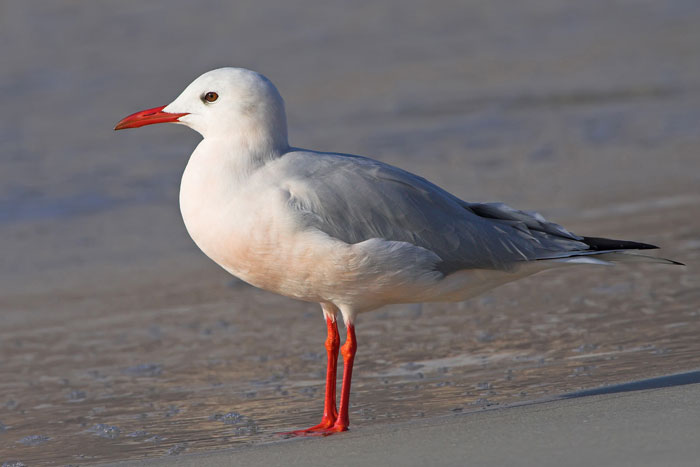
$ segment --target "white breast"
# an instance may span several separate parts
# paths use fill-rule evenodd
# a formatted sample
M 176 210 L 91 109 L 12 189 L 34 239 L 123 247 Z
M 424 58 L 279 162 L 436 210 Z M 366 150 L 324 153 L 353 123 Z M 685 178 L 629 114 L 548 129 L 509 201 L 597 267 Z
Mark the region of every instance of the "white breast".
M 330 278 L 327 269 L 320 268 L 324 262 L 332 261 L 332 256 L 338 253 L 337 242 L 322 234 L 317 237 L 312 233 L 300 231 L 291 215 L 285 193 L 259 170 L 253 174 L 236 164 L 236 159 L 224 155 L 205 144 L 206 139 L 195 150 L 183 174 L 180 193 L 180 208 L 188 232 L 200 249 L 215 262 L 234 275 L 255 286 L 291 297 L 312 301 L 324 301 L 321 290 Z

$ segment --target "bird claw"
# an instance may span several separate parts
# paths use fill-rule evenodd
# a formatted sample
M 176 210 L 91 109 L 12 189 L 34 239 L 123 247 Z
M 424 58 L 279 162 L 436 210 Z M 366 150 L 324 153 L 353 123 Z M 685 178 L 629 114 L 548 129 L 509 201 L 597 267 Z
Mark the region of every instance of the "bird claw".
M 280 433 L 279 434 L 285 438 L 302 437 L 327 436 L 348 430 L 348 426 L 331 423 L 323 422 L 311 428 Z

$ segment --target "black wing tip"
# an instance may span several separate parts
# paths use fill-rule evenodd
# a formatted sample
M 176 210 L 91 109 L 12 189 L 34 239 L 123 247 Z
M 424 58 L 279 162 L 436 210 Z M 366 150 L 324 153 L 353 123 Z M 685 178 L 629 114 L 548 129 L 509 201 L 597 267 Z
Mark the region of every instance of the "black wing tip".
M 659 246 L 633 241 L 619 240 L 595 237 L 583 237 L 582 241 L 588 245 L 590 251 L 627 250 L 625 249 L 638 250 L 642 250 L 659 249 Z M 664 258 L 664 260 L 674 265 L 685 266 L 685 264 L 677 261 Z
M 589 246 L 589 250 L 598 251 L 632 249 L 636 250 L 659 249 L 659 246 L 633 241 L 619 240 L 595 237 L 583 237 L 582 241 Z

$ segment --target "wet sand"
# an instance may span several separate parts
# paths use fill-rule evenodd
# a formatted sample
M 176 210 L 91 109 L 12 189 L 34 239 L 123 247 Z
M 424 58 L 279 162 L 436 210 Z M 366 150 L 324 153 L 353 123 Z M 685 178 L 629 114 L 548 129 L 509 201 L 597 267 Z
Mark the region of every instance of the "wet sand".
M 700 384 L 691 384 L 643 390 L 620 387 L 618 392 L 604 392 L 600 395 L 529 404 L 512 408 L 399 423 L 383 427 L 369 427 L 328 439 L 308 439 L 206 453 L 110 465 L 114 467 L 129 465 L 154 467 L 159 466 L 227 466 L 274 465 L 297 466 L 322 465 L 330 467 L 387 465 L 414 466 L 498 466 L 511 465 L 543 467 L 604 465 L 610 467 L 635 466 L 696 466 L 700 451 L 697 441 L 697 420 L 700 415 Z M 700 372 L 677 378 L 683 384 L 700 381 Z
M 115 134 L 110 128 L 125 114 L 169 102 L 199 73 L 218 66 L 239 64 L 265 73 L 277 84 L 288 105 L 291 142 L 297 146 L 369 155 L 422 175 L 469 201 L 502 201 L 522 209 L 534 209 L 580 234 L 632 239 L 662 245 L 661 255 L 687 263 L 686 268 L 649 265 L 609 268 L 581 267 L 540 274 L 460 304 L 432 304 L 395 307 L 361 316 L 350 422 L 357 431 L 388 429 L 398 423 L 484 410 L 594 387 L 696 369 L 700 366 L 700 109 L 700 6 L 695 2 L 588 2 L 583 6 L 543 0 L 529 6 L 474 1 L 468 8 L 439 1 L 427 13 L 417 5 L 365 3 L 350 8 L 310 2 L 303 8 L 246 1 L 225 8 L 216 2 L 121 2 L 117 5 L 7 1 L 0 8 L 0 95 L 4 109 L 0 116 L 0 239 L 0 462 L 18 459 L 28 465 L 75 465 L 185 454 L 278 441 L 275 432 L 315 424 L 322 408 L 325 330 L 318 305 L 291 301 L 250 287 L 228 276 L 199 252 L 187 236 L 177 209 L 178 180 L 198 136 L 182 127 L 165 126 Z

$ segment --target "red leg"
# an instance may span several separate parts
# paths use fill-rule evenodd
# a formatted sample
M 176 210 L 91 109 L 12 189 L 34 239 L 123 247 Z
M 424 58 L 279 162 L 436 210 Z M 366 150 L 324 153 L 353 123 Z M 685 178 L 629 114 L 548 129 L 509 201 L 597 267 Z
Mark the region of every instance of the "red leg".
M 321 421 L 319 424 L 304 430 L 296 430 L 291 432 L 281 433 L 285 435 L 300 436 L 318 434 L 334 426 L 338 415 L 336 408 L 336 386 L 337 364 L 340 340 L 337 326 L 337 322 L 329 317 L 326 317 L 327 327 L 327 338 L 325 342 L 325 346 L 327 351 L 327 368 L 324 413 Z
M 357 345 L 353 323 L 348 323 L 347 328 L 347 334 L 346 341 L 341 350 L 344 361 L 344 370 L 342 383 L 340 404 L 338 416 L 334 425 L 329 429 L 327 433 L 346 431 L 349 425 L 349 403 L 352 373 L 354 358 L 356 353 Z

